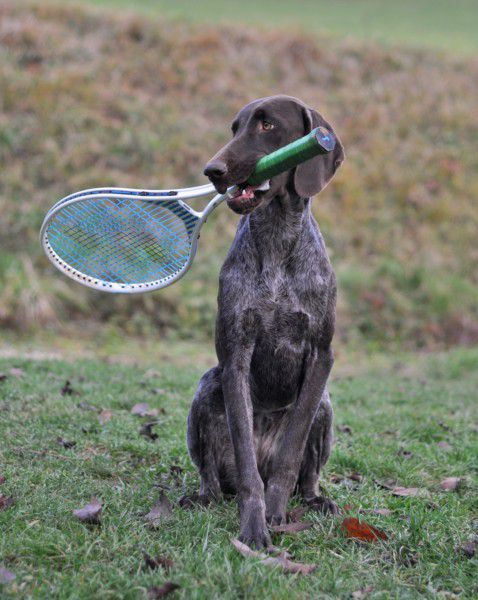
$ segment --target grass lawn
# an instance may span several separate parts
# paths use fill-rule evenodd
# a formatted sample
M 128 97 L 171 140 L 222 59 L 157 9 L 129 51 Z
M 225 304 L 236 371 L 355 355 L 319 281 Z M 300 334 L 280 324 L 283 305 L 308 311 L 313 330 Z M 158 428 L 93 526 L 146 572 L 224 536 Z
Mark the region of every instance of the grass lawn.
M 418 47 L 425 46 L 472 53 L 478 49 L 478 8 L 475 0 L 402 0 L 398 2 L 390 0 L 339 0 L 332 2 L 325 0 L 301 0 L 294 2 L 287 0 L 267 0 L 260 2 L 253 0 L 204 0 L 193 2 L 186 0 L 139 0 L 133 4 L 128 0 L 68 0 L 76 4 L 85 3 L 117 9 L 141 11 L 151 15 L 164 15 L 208 23 L 221 23 L 228 22 L 269 26 L 303 27 L 309 31 L 332 34 L 341 37 L 361 38 L 389 44 L 402 43 Z
M 391 515 L 368 514 L 361 517 L 388 533 L 388 541 L 367 544 L 346 539 L 338 527 L 343 516 L 335 519 L 309 513 L 303 518 L 314 522 L 313 528 L 295 535 L 274 536 L 275 544 L 288 549 L 298 561 L 320 565 L 311 576 L 290 576 L 238 554 L 229 541 L 239 532 L 235 504 L 227 500 L 208 508 L 181 509 L 177 504 L 182 493 L 196 491 L 198 480 L 187 455 L 185 440 L 186 415 L 200 370 L 160 363 L 155 371 L 93 360 L 61 361 L 36 361 L 16 358 L 0 359 L 0 372 L 7 376 L 0 384 L 0 475 L 5 478 L 0 494 L 14 497 L 14 505 L 0 512 L 0 564 L 17 575 L 14 581 L 0 588 L 1 598 L 89 599 L 94 598 L 144 598 L 149 587 L 171 580 L 180 586 L 176 598 L 350 598 L 353 591 L 366 590 L 361 597 L 385 598 L 454 597 L 471 598 L 476 591 L 477 558 L 468 558 L 456 548 L 477 534 L 476 510 L 477 424 L 478 350 L 456 350 L 447 354 L 391 359 L 387 367 L 371 364 L 358 375 L 336 375 L 331 387 L 335 407 L 337 440 L 322 484 L 341 507 L 352 504 L 351 515 L 358 516 L 358 509 L 389 508 Z M 145 402 L 160 410 L 156 441 L 138 435 L 142 419 L 129 413 L 132 405 Z M 163 488 L 174 506 L 173 513 L 157 531 L 146 528 L 143 517 L 156 500 Z M 85 525 L 72 516 L 72 510 L 82 506 L 95 494 L 103 503 L 102 526 Z M 422 488 L 422 497 L 397 497 L 374 482 L 392 479 L 402 486 Z M 142 550 L 153 556 L 164 555 L 175 561 L 170 572 L 144 569 Z M 450 475 L 466 478 L 457 491 L 442 492 L 438 483 Z M 100 424 L 97 412 L 87 405 L 111 411 L 110 419 Z M 355 471 L 364 478 L 359 482 L 339 478 Z M 72 395 L 60 393 L 67 379 L 71 382 Z M 56 439 L 77 442 L 73 448 L 64 448 Z

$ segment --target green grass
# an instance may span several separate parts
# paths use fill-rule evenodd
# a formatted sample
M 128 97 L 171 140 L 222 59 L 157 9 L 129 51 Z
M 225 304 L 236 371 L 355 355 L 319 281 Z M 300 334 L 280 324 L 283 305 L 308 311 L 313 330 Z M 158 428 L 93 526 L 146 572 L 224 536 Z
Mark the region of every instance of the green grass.
M 388 44 L 405 44 L 417 47 L 424 46 L 462 52 L 472 53 L 478 49 L 478 8 L 475 0 L 403 0 L 399 2 L 391 0 L 339 0 L 332 2 L 325 0 L 301 0 L 294 2 L 287 0 L 267 0 L 260 2 L 249 0 L 238 2 L 234 0 L 204 0 L 193 2 L 186 0 L 140 0 L 133 5 L 129 0 L 82 0 L 83 2 L 103 7 L 143 12 L 152 15 L 163 15 L 205 23 L 233 23 L 258 25 L 268 27 L 302 27 L 307 31 L 323 34 L 328 33 L 338 37 L 346 37 L 370 40 Z M 82 1 L 73 0 L 76 5 Z
M 276 544 L 289 549 L 297 560 L 320 565 L 311 577 L 291 577 L 238 555 L 229 542 L 239 529 L 233 501 L 188 511 L 175 506 L 172 518 L 158 531 L 147 530 L 142 518 L 158 496 L 158 482 L 167 485 L 167 494 L 175 505 L 183 491 L 195 491 L 199 482 L 187 456 L 185 440 L 185 418 L 200 371 L 161 363 L 155 372 L 93 360 L 70 362 L 1 359 L 0 373 L 17 366 L 25 371 L 19 379 L 11 375 L 0 385 L 0 472 L 7 480 L 0 487 L 0 493 L 15 496 L 15 505 L 0 514 L 0 563 L 16 574 L 16 581 L 0 590 L 1 598 L 73 599 L 142 598 L 147 588 L 168 579 L 180 584 L 179 598 L 349 598 L 351 592 L 371 586 L 373 598 L 427 598 L 474 597 L 477 560 L 464 557 L 454 547 L 473 536 L 473 513 L 477 507 L 473 476 L 477 466 L 476 398 L 478 350 L 457 350 L 446 354 L 387 359 L 388 366 L 369 365 L 359 376 L 337 376 L 331 385 L 337 425 L 350 425 L 352 435 L 340 433 L 324 475 L 324 488 L 342 506 L 349 504 L 356 508 L 387 507 L 394 511 L 392 517 L 367 516 L 368 521 L 388 532 L 389 541 L 370 546 L 345 539 L 338 529 L 339 520 L 308 514 L 315 527 L 298 535 L 275 538 Z M 137 435 L 141 420 L 130 414 L 131 405 L 141 401 L 165 410 L 156 429 L 160 438 L 153 443 Z M 72 517 L 71 511 L 87 502 L 94 493 L 104 504 L 102 527 L 85 526 Z M 429 498 L 398 498 L 373 483 L 391 477 L 402 485 L 427 488 Z M 171 573 L 143 570 L 141 549 L 152 555 L 163 554 L 175 560 Z M 365 479 L 355 489 L 331 482 L 331 474 L 347 474 L 356 469 Z M 466 476 L 466 482 L 458 492 L 441 492 L 438 483 L 447 476 Z M 95 412 L 80 408 L 81 401 L 114 411 L 111 420 L 101 426 Z M 68 378 L 79 395 L 63 397 L 59 391 Z M 73 449 L 65 449 L 55 442 L 58 437 L 78 442 Z M 185 469 L 177 479 L 169 475 L 172 463 Z M 452 446 L 447 452 L 436 444 L 445 440 Z M 401 448 L 413 452 L 411 459 L 398 454 Z M 164 394 L 153 395 L 151 389 L 163 388 Z

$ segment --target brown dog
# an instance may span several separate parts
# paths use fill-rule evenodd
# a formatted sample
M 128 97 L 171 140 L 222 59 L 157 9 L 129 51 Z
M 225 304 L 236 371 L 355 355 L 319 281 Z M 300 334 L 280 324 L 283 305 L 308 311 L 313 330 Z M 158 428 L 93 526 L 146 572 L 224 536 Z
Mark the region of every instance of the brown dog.
M 207 498 L 220 496 L 221 491 L 238 495 L 242 542 L 262 547 L 270 543 L 266 522 L 279 524 L 285 521 L 288 500 L 295 487 L 309 505 L 323 512 L 337 512 L 336 504 L 317 493 L 318 474 L 330 455 L 332 436 L 332 410 L 326 384 L 333 362 L 331 345 L 335 322 L 336 282 L 318 226 L 311 212 L 311 197 L 323 189 L 344 160 L 343 148 L 338 138 L 334 152 L 307 161 L 296 168 L 271 179 L 269 189 L 260 191 L 245 184 L 259 158 L 321 126 L 333 132 L 332 127 L 314 110 L 291 96 L 274 96 L 251 102 L 238 113 L 232 124 L 233 139 L 211 159 L 204 171 L 221 194 L 232 184 L 238 184 L 242 190 L 228 202 L 233 211 L 244 214 L 220 275 L 216 335 L 217 365 L 202 377 L 188 418 L 188 448 L 201 476 L 200 494 Z

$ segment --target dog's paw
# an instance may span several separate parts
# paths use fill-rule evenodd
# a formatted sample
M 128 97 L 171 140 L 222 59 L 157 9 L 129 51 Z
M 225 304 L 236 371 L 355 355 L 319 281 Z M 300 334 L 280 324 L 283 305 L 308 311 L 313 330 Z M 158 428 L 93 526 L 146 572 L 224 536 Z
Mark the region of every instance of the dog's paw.
M 324 496 L 316 496 L 313 498 L 305 500 L 307 504 L 310 509 L 319 512 L 323 514 L 333 515 L 337 515 L 340 511 L 338 506 L 334 502 L 328 498 Z
M 243 543 L 252 548 L 261 549 L 267 548 L 271 546 L 271 539 L 267 528 L 264 523 L 264 527 L 252 527 L 248 526 L 243 529 L 239 537 L 239 541 L 243 542 Z
M 271 541 L 265 520 L 263 510 L 252 510 L 247 514 L 242 516 L 242 525 L 239 540 L 249 546 L 259 549 L 265 548 L 271 545 Z
M 281 525 L 286 523 L 286 516 L 285 512 L 279 512 L 277 511 L 270 514 L 266 512 L 266 521 L 269 525 L 274 526 Z

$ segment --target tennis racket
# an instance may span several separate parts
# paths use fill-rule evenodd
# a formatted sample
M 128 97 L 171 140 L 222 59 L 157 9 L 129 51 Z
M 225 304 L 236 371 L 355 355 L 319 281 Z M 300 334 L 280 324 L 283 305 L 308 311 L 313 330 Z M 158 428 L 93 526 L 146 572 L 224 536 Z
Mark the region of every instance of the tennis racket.
M 225 194 L 216 194 L 201 213 L 186 204 L 186 200 L 211 196 L 216 193 L 212 183 L 201 186 L 170 190 L 151 190 L 112 188 L 97 188 L 84 190 L 70 195 L 58 201 L 46 214 L 40 233 L 41 243 L 48 259 L 63 273 L 74 280 L 91 288 L 112 293 L 140 293 L 166 287 L 184 276 L 192 264 L 197 248 L 200 230 L 213 210 L 228 198 L 232 198 L 239 188 L 235 186 L 230 187 Z M 320 154 L 326 154 L 335 148 L 335 139 L 332 133 L 319 126 L 309 134 L 261 158 L 247 183 L 255 189 L 267 189 L 270 178 Z

